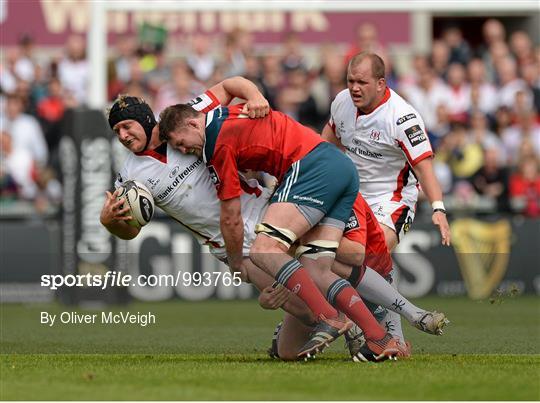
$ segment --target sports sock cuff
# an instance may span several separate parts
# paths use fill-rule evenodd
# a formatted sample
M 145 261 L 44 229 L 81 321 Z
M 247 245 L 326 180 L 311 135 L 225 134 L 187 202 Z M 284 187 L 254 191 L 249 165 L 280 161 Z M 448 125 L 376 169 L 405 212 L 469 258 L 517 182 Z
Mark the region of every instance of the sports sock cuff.
M 349 282 L 343 279 L 339 279 L 335 281 L 328 287 L 327 294 L 327 299 L 331 305 L 334 305 L 336 297 L 344 288 L 349 287 L 351 286 Z
M 290 278 L 294 273 L 297 270 L 302 267 L 301 263 L 296 259 L 292 259 L 281 267 L 275 277 L 275 280 L 279 283 L 285 286 Z
M 363 267 L 353 266 L 352 269 L 351 273 L 347 280 L 354 288 L 356 288 L 360 282 L 363 272 Z

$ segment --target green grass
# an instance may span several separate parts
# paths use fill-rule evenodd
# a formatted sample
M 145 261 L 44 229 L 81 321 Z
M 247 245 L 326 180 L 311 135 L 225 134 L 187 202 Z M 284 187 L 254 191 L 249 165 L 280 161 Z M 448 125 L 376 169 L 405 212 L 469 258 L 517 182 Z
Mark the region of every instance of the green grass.
M 334 343 L 327 353 L 310 362 L 285 363 L 267 358 L 264 351 L 268 347 L 274 325 L 280 319 L 280 312 L 261 311 L 254 301 L 205 302 L 191 303 L 178 301 L 156 304 L 133 304 L 119 309 L 146 312 L 151 311 L 157 316 L 157 324 L 143 328 L 136 325 L 57 325 L 50 327 L 39 324 L 40 311 L 59 312 L 71 309 L 57 305 L 49 306 L 2 305 L 1 310 L 0 400 L 328 400 L 540 400 L 540 300 L 535 297 L 506 298 L 502 303 L 474 302 L 464 299 L 423 299 L 415 301 L 422 307 L 444 311 L 452 321 L 443 337 L 427 336 L 404 323 L 406 334 L 413 344 L 413 357 L 408 360 L 375 364 L 356 364 L 349 361 L 341 340 Z

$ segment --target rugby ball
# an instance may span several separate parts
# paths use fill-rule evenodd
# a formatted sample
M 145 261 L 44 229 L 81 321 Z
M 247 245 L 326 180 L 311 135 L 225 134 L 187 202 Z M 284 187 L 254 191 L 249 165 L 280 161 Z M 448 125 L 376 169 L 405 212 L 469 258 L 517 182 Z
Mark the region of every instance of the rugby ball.
M 132 220 L 128 221 L 128 224 L 138 228 L 142 227 L 149 223 L 153 216 L 154 212 L 154 200 L 149 190 L 142 183 L 132 180 L 130 180 L 125 182 L 119 187 L 120 191 L 117 197 L 119 199 L 124 199 L 130 208 L 130 210 L 127 214 L 132 216 Z

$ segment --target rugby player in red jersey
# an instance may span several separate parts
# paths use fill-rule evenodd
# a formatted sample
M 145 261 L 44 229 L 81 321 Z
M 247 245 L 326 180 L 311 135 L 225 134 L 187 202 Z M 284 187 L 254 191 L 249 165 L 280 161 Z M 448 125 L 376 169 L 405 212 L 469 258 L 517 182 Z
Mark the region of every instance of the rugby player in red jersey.
M 219 108 L 205 115 L 186 105 L 179 104 L 167 108 L 161 113 L 159 127 L 160 137 L 182 152 L 202 155 L 214 181 L 221 204 L 220 220 L 222 234 L 225 242 L 229 267 L 234 271 L 241 271 L 242 259 L 243 226 L 239 196 L 243 193 L 237 171 L 251 170 L 267 172 L 277 178 L 279 184 L 262 221 L 256 228 L 258 235 L 250 251 L 250 260 L 302 299 L 319 319 L 310 338 L 298 351 L 298 357 L 307 357 L 321 350 L 329 343 L 352 327 L 352 322 L 339 311 L 351 318 L 364 332 L 367 344 L 379 359 L 399 354 L 399 343 L 378 324 L 352 286 L 330 270 L 338 246 L 358 192 L 358 177 L 352 162 L 333 145 L 322 140 L 319 135 L 280 112 L 272 111 L 265 117 L 257 120 L 246 119 L 241 105 Z M 287 253 L 293 243 L 302 238 L 294 259 Z M 327 294 L 328 302 L 319 290 Z

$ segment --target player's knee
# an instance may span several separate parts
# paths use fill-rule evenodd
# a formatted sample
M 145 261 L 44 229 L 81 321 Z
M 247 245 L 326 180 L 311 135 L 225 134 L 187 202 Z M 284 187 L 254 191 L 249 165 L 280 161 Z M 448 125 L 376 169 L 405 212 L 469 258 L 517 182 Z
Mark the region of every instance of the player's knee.
M 257 262 L 259 262 L 265 254 L 275 253 L 286 252 L 285 246 L 271 238 L 266 236 L 260 233 L 256 238 L 250 250 L 250 258 L 257 266 Z

